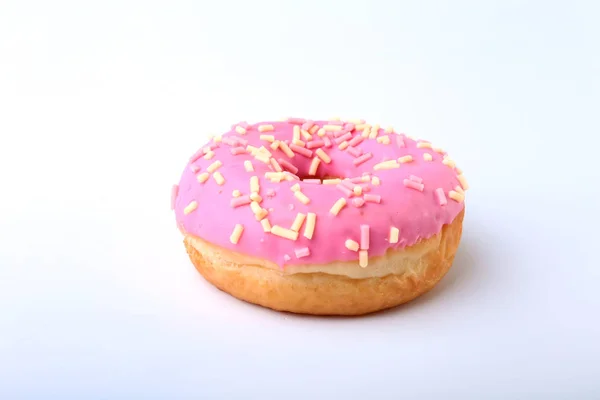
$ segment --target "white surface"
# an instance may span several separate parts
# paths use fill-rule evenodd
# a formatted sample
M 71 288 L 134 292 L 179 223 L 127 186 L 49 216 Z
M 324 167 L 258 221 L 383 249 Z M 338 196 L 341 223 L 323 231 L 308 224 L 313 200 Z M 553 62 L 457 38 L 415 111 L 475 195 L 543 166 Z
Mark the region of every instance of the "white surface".
M 0 2 L 0 399 L 179 399 L 198 398 L 257 399 L 365 398 L 398 399 L 599 399 L 600 266 L 597 260 L 600 174 L 598 164 L 600 89 L 598 3 L 568 2 L 362 2 L 166 2 L 158 4 L 119 2 Z M 471 185 L 462 242 L 454 267 L 435 290 L 403 308 L 359 319 L 321 319 L 280 314 L 245 304 L 213 289 L 198 276 L 186 256 L 169 207 L 169 193 L 188 157 L 208 133 L 225 129 L 236 121 L 291 116 L 365 118 L 431 140 L 447 149 L 464 169 Z

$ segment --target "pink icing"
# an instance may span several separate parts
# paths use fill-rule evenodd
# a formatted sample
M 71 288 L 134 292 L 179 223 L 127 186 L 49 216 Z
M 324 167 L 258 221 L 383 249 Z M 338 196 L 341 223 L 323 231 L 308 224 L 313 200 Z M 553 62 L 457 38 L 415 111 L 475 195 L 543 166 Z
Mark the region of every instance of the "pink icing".
M 273 125 L 274 130 L 267 133 L 280 141 L 292 141 L 294 124 L 303 125 L 307 120 L 298 118 L 291 122 L 262 122 L 255 124 L 246 124 L 247 133 L 241 137 L 235 130 L 235 126 L 223 135 L 221 144 L 210 143 L 192 157 L 184 169 L 173 202 L 177 224 L 183 231 L 230 250 L 266 259 L 279 265 L 326 264 L 335 261 L 358 261 L 358 253 L 345 248 L 345 241 L 350 238 L 363 240 L 362 224 L 368 226 L 368 253 L 370 258 L 382 255 L 389 249 L 400 249 L 437 234 L 444 224 L 451 223 L 464 207 L 463 202 L 445 202 L 444 194 L 459 185 L 456 169 L 443 164 L 440 156 L 426 162 L 422 155 L 431 149 L 417 147 L 415 140 L 397 135 L 397 146 L 382 144 L 373 139 L 355 139 L 362 135 L 362 131 L 350 130 L 339 137 L 348 138 L 363 154 L 357 158 L 335 146 L 322 149 L 332 158 L 330 163 L 321 162 L 314 177 L 308 174 L 312 159 L 316 156 L 310 149 L 290 144 L 296 156 L 290 159 L 281 149 L 272 150 L 259 138 L 258 125 Z M 247 202 L 250 191 L 249 181 L 252 176 L 258 176 L 262 201 L 259 206 L 268 212 L 267 218 L 271 225 L 289 229 L 298 214 L 316 213 L 316 221 L 312 240 L 304 237 L 305 222 L 296 240 L 290 240 L 265 231 L 251 209 L 250 204 L 237 204 Z M 231 151 L 244 143 L 257 148 L 265 146 L 275 159 L 287 170 L 297 171 L 283 173 L 292 179 L 273 182 L 264 175 L 275 172 L 273 165 L 259 161 L 248 152 Z M 217 160 L 223 164 L 218 170 L 225 182 L 220 186 L 213 177 L 201 184 L 190 167 L 194 161 L 203 172 Z M 375 164 L 396 159 L 407 155 L 412 156 L 413 162 L 400 164 L 399 168 L 373 170 Z M 338 185 L 318 185 L 298 179 L 328 179 L 333 177 L 349 179 Z M 236 224 L 244 226 L 244 233 L 236 245 L 230 242 L 230 236 Z M 329 211 L 341 197 L 355 207 L 345 207 L 335 216 Z M 389 244 L 390 227 L 397 227 L 401 233 L 397 244 Z M 297 184 L 309 201 L 306 205 L 296 197 L 291 187 Z M 363 174 L 379 178 L 380 184 L 376 186 L 369 182 L 357 183 Z M 361 186 L 363 193 L 357 195 L 344 184 L 351 180 Z M 197 201 L 198 208 L 185 216 L 184 208 L 193 201 Z M 201 157 L 209 147 L 215 154 L 209 161 Z M 320 128 L 324 125 L 334 125 L 333 121 L 310 121 Z M 247 172 L 243 165 L 246 160 L 251 161 L 255 171 Z M 242 194 L 237 200 L 230 195 L 237 188 Z M 328 136 L 319 137 L 315 139 L 331 144 Z M 338 125 L 350 128 L 345 122 L 334 122 Z M 420 177 L 421 183 L 410 177 Z

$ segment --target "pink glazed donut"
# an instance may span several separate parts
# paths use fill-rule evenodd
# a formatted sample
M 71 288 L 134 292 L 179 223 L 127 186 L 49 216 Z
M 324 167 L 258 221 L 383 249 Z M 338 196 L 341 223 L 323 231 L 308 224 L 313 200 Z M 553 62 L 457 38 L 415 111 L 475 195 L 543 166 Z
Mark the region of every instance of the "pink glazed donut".
M 298 313 L 326 315 L 359 315 L 392 307 L 411 300 L 435 286 L 451 266 L 461 237 L 466 181 L 461 172 L 443 150 L 432 146 L 430 142 L 412 139 L 389 128 L 385 129 L 357 120 L 312 121 L 298 118 L 252 124 L 241 122 L 222 135 L 217 136 L 191 156 L 172 194 L 172 207 L 189 256 L 198 271 L 214 286 L 240 299 L 274 309 Z

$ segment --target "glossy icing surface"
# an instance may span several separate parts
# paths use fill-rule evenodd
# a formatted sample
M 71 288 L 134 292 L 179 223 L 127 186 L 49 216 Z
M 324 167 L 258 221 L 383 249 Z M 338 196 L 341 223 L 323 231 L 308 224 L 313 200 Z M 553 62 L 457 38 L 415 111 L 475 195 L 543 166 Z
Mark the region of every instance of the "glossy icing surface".
M 337 261 L 355 261 L 368 268 L 368 258 L 384 254 L 389 249 L 399 249 L 436 234 L 463 210 L 464 191 L 467 187 L 466 181 L 451 159 L 442 150 L 433 148 L 431 144 L 357 121 L 349 122 L 290 119 L 286 121 L 270 121 L 253 124 L 240 123 L 218 138 L 213 139 L 194 154 L 184 168 L 179 184 L 172 190 L 172 204 L 178 225 L 183 231 L 230 250 L 266 259 L 280 265 L 325 264 Z M 358 246 L 347 246 L 348 240 L 356 242 Z M 328 179 L 341 178 L 339 183 Z

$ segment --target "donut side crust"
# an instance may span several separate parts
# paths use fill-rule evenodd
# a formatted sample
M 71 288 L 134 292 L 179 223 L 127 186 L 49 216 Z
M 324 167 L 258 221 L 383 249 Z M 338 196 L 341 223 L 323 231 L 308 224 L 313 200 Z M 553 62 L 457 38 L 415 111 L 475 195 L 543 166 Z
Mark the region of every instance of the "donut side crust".
M 371 258 L 368 262 L 388 262 L 406 266 L 401 273 L 360 279 L 353 279 L 345 276 L 322 273 L 302 273 L 286 275 L 277 270 L 246 262 L 230 252 L 205 241 L 186 235 L 184 241 L 187 252 L 194 266 L 206 280 L 219 289 L 241 300 L 276 310 L 302 314 L 323 315 L 362 315 L 394 307 L 407 302 L 430 290 L 438 283 L 451 267 L 461 239 L 464 208 L 453 222 L 443 227 L 440 233 L 416 244 L 399 250 L 390 250 L 384 256 Z M 347 262 L 352 265 L 358 262 Z

